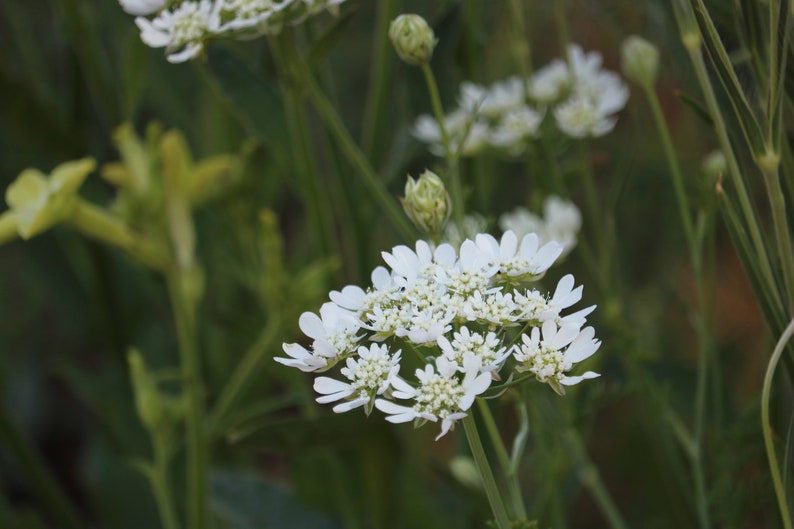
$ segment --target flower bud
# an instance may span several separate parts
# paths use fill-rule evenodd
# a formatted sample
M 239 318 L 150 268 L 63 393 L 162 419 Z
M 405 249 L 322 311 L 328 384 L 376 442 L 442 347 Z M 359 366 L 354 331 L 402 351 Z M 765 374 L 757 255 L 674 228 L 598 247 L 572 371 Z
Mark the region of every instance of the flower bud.
M 727 161 L 723 152 L 719 149 L 710 153 L 702 162 L 702 167 L 707 176 L 716 180 L 727 172 Z
M 638 36 L 629 36 L 623 43 L 621 48 L 622 62 L 622 68 L 624 73 L 627 77 L 641 85 L 650 87 L 654 84 L 658 73 L 659 57 L 659 53 L 658 48 L 648 41 Z
M 437 41 L 432 30 L 422 16 L 411 14 L 402 14 L 392 21 L 389 31 L 389 36 L 397 53 L 404 62 L 413 65 L 421 65 L 429 62 Z
M 418 228 L 431 235 L 437 235 L 442 231 L 452 211 L 451 198 L 439 176 L 427 170 L 416 180 L 409 176 L 405 188 L 405 196 L 401 201 L 405 212 Z

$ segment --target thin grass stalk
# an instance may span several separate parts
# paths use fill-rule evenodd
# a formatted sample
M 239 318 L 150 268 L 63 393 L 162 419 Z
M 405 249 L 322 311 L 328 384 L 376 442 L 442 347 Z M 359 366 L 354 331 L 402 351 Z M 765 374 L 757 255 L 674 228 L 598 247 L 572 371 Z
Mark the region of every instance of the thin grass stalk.
M 782 521 L 785 529 L 793 529 L 792 521 L 785 488 L 781 476 L 773 439 L 773 432 L 770 419 L 770 411 L 771 389 L 776 368 L 788 342 L 794 334 L 794 319 L 792 319 L 778 341 L 768 364 L 763 383 L 761 402 L 762 408 L 761 412 L 762 428 L 766 451 Z
M 472 413 L 468 413 L 462 420 L 464 426 L 466 437 L 483 484 L 498 529 L 510 529 L 511 525 L 510 520 L 492 472 L 479 435 L 475 420 Z

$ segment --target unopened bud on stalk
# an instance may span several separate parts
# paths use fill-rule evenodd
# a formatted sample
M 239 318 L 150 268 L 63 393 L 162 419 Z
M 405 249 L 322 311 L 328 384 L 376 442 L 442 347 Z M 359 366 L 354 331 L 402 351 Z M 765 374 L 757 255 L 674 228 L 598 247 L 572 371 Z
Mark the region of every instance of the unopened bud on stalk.
M 715 181 L 723 175 L 724 175 L 727 170 L 727 161 L 723 152 L 719 149 L 710 153 L 704 160 L 702 164 L 702 167 L 707 176 Z
M 627 38 L 623 43 L 621 49 L 622 61 L 622 68 L 625 75 L 630 79 L 644 86 L 650 87 L 654 84 L 657 77 L 659 61 L 659 53 L 658 48 L 648 41 L 641 37 L 635 35 Z
M 411 65 L 421 65 L 429 62 L 432 56 L 434 48 L 437 42 L 432 29 L 421 16 L 413 14 L 403 14 L 394 19 L 391 23 L 389 31 L 389 36 L 397 53 L 402 60 Z
M 436 235 L 441 232 L 450 216 L 452 209 L 451 198 L 439 176 L 427 170 L 416 180 L 409 176 L 405 188 L 405 196 L 401 201 L 405 212 L 418 228 L 431 235 Z

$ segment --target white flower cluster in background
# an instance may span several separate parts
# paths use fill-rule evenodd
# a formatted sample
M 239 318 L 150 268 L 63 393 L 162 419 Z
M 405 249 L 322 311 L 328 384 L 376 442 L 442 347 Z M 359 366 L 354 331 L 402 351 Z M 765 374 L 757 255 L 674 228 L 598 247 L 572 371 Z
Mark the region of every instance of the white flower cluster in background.
M 519 238 L 530 233 L 536 233 L 542 244 L 552 240 L 558 242 L 563 248 L 562 256 L 567 255 L 577 243 L 577 235 L 581 228 L 582 220 L 579 208 L 572 202 L 563 199 L 555 195 L 551 195 L 545 199 L 543 206 L 543 216 L 541 217 L 523 207 L 517 208 L 511 212 L 502 214 L 499 219 L 499 227 L 504 231 L 513 230 Z
M 335 12 L 344 0 L 189 0 L 170 2 L 163 0 L 118 0 L 126 12 L 136 16 L 135 23 L 140 28 L 142 41 L 153 48 L 165 48 L 167 59 L 174 63 L 184 62 L 197 56 L 202 51 L 208 39 L 226 37 L 245 39 L 276 33 L 286 24 L 296 24 L 315 14 L 324 11 Z
M 467 414 L 476 397 L 483 395 L 494 383 L 514 384 L 531 377 L 550 385 L 558 394 L 564 394 L 564 387 L 599 375 L 589 371 L 579 375 L 568 375 L 575 364 L 591 356 L 600 346 L 592 328 L 584 325 L 594 306 L 566 314 L 567 310 L 581 300 L 583 286 L 575 287 L 574 276 L 566 275 L 557 284 L 553 294 L 533 288 L 564 250 L 555 240 L 542 244 L 535 233 L 519 239 L 513 231 L 506 231 L 500 241 L 488 234 L 479 234 L 456 247 L 446 243 L 434 248 L 425 241 L 418 241 L 414 249 L 402 245 L 382 254 L 388 268 L 379 266 L 372 273 L 372 284 L 367 290 L 352 284 L 332 293 L 318 315 L 307 311 L 298 322 L 309 343 L 308 348 L 294 342 L 282 345 L 286 356 L 274 360 L 305 372 L 324 373 L 341 364 L 338 376 L 318 376 L 313 384 L 321 403 L 337 402 L 333 409 L 339 413 L 362 407 L 368 415 L 376 407 L 393 423 L 414 421 L 417 426 L 429 421 L 442 423 L 439 439 Z
M 495 83 L 488 87 L 466 82 L 461 85 L 457 108 L 445 117 L 445 125 L 449 137 L 451 150 L 465 156 L 472 156 L 487 148 L 497 149 L 512 155 L 518 155 L 524 151 L 528 139 L 537 136 L 539 128 L 547 113 L 552 116 L 558 129 L 572 138 L 596 137 L 603 136 L 613 129 L 617 119 L 614 114 L 625 106 L 629 94 L 628 89 L 616 73 L 602 69 L 602 56 L 597 52 L 584 52 L 580 46 L 572 43 L 568 49 L 568 60 L 555 59 L 535 72 L 528 80 L 514 77 Z M 426 144 L 435 155 L 444 156 L 444 150 L 440 125 L 431 115 L 421 115 L 416 120 L 413 131 L 415 137 Z

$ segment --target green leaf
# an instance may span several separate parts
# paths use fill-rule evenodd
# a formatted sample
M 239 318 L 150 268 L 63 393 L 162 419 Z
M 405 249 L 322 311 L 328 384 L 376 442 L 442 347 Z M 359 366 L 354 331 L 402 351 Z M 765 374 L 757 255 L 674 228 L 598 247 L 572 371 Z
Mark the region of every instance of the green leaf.
M 220 521 L 219 526 L 224 529 L 279 529 L 283 528 L 298 529 L 337 529 L 342 527 L 339 523 L 316 511 L 300 504 L 291 493 L 255 475 L 224 472 L 213 473 L 210 479 L 210 496 L 211 508 Z
M 758 122 L 744 94 L 733 67 L 715 26 L 702 0 L 690 0 L 693 12 L 702 36 L 703 43 L 721 82 L 729 97 L 751 152 L 756 156 L 762 156 L 766 151 L 764 138 Z
M 202 70 L 207 76 L 211 84 L 229 105 L 239 120 L 249 133 L 260 138 L 268 144 L 274 153 L 288 153 L 286 119 L 280 94 L 275 81 L 265 80 L 249 68 L 243 60 L 227 49 L 220 46 L 210 46 L 207 51 L 207 60 Z

